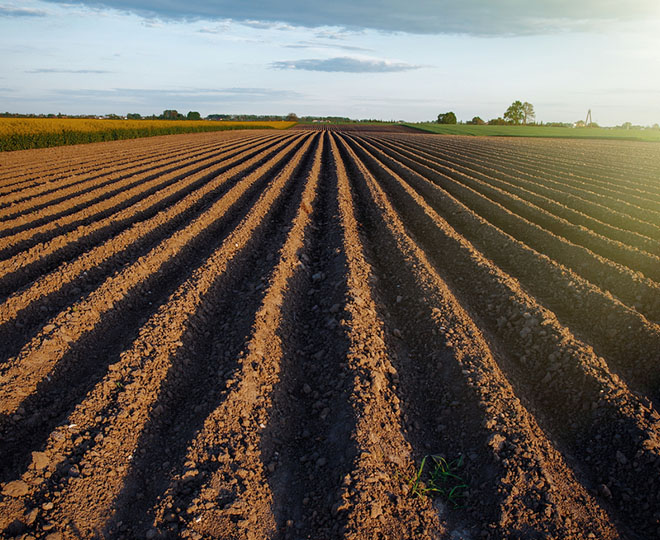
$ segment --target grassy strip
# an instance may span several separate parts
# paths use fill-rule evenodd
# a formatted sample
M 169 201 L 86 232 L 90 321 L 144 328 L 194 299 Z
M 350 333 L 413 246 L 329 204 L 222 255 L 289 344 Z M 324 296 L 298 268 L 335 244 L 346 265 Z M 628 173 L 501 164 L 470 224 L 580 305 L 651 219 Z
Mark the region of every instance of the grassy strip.
M 287 129 L 296 123 L 293 122 L 237 122 L 191 121 L 134 120 L 90 120 L 68 119 L 0 119 L 0 151 L 9 151 L 128 139 L 175 134 L 233 130 L 242 129 Z
M 409 127 L 423 131 L 438 134 L 457 135 L 480 136 L 538 137 L 565 138 L 625 140 L 655 142 L 660 142 L 660 130 L 654 129 L 593 128 L 548 127 L 542 126 L 482 125 L 464 125 L 456 124 L 452 125 L 428 123 L 419 123 L 415 124 L 405 124 Z

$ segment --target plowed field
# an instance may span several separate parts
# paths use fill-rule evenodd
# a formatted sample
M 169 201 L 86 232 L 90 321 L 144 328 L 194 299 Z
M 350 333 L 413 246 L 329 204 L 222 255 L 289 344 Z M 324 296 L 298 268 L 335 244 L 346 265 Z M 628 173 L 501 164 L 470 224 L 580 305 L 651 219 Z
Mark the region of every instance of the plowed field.
M 641 539 L 660 538 L 660 153 L 656 145 L 626 142 L 471 138 L 414 134 L 395 128 L 239 132 L 185 135 L 0 154 L 0 530 L 3 537 L 36 538 L 408 539 L 555 538 Z M 456 476 L 435 482 L 445 491 L 421 496 L 441 456 Z

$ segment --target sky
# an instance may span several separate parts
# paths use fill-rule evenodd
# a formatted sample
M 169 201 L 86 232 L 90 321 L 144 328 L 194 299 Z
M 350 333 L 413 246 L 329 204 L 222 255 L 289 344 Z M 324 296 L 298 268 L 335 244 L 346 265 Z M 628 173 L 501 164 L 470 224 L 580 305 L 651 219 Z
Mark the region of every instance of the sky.
M 330 115 L 408 121 L 434 120 L 441 112 L 454 111 L 463 122 L 477 116 L 486 120 L 500 116 L 515 99 L 533 103 L 538 121 L 572 122 L 584 118 L 591 108 L 593 120 L 603 125 L 660 123 L 660 1 L 652 0 L 314 0 L 0 0 L 0 111 L 26 113 L 103 114 L 159 114 L 167 108 L 201 113 Z

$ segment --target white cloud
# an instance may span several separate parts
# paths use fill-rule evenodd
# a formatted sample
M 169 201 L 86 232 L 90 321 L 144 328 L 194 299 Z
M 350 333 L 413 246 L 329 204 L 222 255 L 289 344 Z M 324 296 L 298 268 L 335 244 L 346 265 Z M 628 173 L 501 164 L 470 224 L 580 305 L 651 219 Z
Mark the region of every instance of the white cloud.
M 278 69 L 284 69 L 314 71 L 329 72 L 364 73 L 382 73 L 408 71 L 422 67 L 401 62 L 396 62 L 385 60 L 362 59 L 347 57 L 337 57 L 326 59 L 305 59 L 274 62 L 271 67 Z
M 17 7 L 5 5 L 0 5 L 0 17 L 43 17 L 48 15 L 46 11 L 31 8 Z
M 625 2 L 610 0 L 581 0 L 569 2 L 564 0 L 430 0 L 361 0 L 357 2 L 353 0 L 290 0 L 274 2 L 262 0 L 243 2 L 232 0 L 172 0 L 165 2 L 158 0 L 47 0 L 53 2 L 67 4 L 75 3 L 95 7 L 106 7 L 169 19 L 230 19 L 252 27 L 271 28 L 279 24 L 312 27 L 372 28 L 377 30 L 425 34 L 454 33 L 476 35 L 529 35 L 553 33 L 571 30 L 596 30 L 604 24 L 614 24 L 623 21 L 642 20 L 660 16 L 658 0 L 629 0 Z

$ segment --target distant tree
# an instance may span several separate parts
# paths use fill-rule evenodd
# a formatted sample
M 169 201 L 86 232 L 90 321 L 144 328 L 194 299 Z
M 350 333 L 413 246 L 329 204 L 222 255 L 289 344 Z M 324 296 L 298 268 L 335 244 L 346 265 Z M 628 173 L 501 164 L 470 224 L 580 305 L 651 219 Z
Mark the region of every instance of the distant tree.
M 286 121 L 295 122 L 299 121 L 298 120 L 298 117 L 294 112 L 290 113 L 286 116 Z
M 625 122 L 620 126 L 624 129 L 631 129 L 632 127 L 632 126 L 631 122 Z
M 163 114 L 159 117 L 162 119 L 172 120 L 176 120 L 184 118 L 182 114 L 178 113 L 178 111 L 176 110 L 164 110 Z
M 136 113 L 128 113 L 126 117 L 128 119 L 134 120 L 138 120 L 142 118 L 140 114 Z
M 658 123 L 654 123 L 651 127 L 652 127 L 652 129 L 656 130 L 660 129 L 660 125 Z
M 193 111 L 189 111 L 187 114 L 187 120 L 200 120 L 201 118 L 201 116 L 199 112 Z
M 520 100 L 515 100 L 509 107 L 504 114 L 504 119 L 511 123 L 515 125 L 519 125 L 523 121 L 524 117 L 523 104 Z
M 523 118 L 523 125 L 527 125 L 528 121 L 533 121 L 535 118 L 535 113 L 534 108 L 532 104 L 528 102 L 524 102 L 522 106 Z
M 466 124 L 475 125 L 485 125 L 486 123 L 485 121 L 478 116 L 474 116 L 472 120 L 466 122 Z
M 443 113 L 438 115 L 437 123 L 442 124 L 457 124 L 457 119 L 455 113 L 450 111 L 451 112 Z
M 507 123 L 508 122 L 501 117 L 497 117 L 499 118 L 489 120 L 488 123 L 488 125 L 506 125 Z

